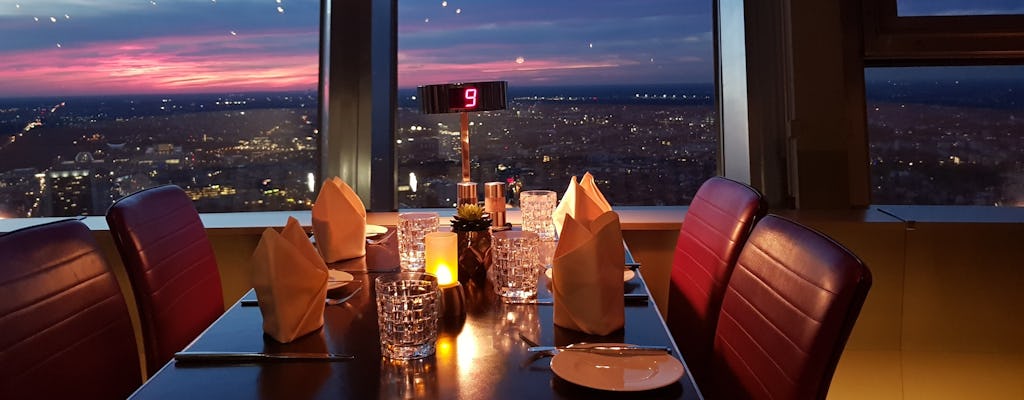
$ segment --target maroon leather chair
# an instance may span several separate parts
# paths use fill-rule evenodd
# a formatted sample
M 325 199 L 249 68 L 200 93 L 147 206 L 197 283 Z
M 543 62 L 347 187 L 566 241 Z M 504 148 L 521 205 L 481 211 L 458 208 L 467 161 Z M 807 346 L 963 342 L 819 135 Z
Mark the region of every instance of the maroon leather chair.
M 767 207 L 761 194 L 753 188 L 741 183 L 720 177 L 712 177 L 700 187 L 690 205 L 680 230 L 674 256 L 668 300 L 667 323 L 691 373 L 699 384 L 710 375 L 710 367 L 715 329 L 725 287 L 740 251 L 756 220 L 765 214 Z
M 836 367 L 872 282 L 870 271 L 855 255 L 826 236 L 792 221 L 769 214 L 758 222 L 742 250 L 724 296 L 714 344 L 714 387 L 701 387 L 711 398 L 738 399 L 825 399 Z
M 0 377 L 0 399 L 123 399 L 130 395 L 142 382 L 134 332 L 122 291 L 96 243 L 92 233 L 83 223 L 73 220 L 64 220 L 14 231 L 0 236 Z
M 191 200 L 181 188 L 173 185 L 165 185 L 136 192 L 117 201 L 107 211 L 106 218 L 132 287 L 140 315 L 148 374 L 152 375 L 217 319 L 224 311 L 221 281 L 213 250 L 198 214 Z

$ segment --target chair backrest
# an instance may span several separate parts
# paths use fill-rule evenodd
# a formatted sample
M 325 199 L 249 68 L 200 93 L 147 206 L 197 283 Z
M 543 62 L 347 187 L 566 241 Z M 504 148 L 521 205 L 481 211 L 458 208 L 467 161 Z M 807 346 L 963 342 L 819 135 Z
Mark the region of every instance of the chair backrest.
M 147 374 L 152 375 L 217 319 L 224 311 L 222 287 L 213 249 L 200 218 L 191 200 L 181 188 L 173 185 L 165 185 L 136 192 L 117 201 L 107 211 L 106 218 L 113 238 L 124 264 L 134 293 L 140 316 L 146 360 Z
M 765 214 L 767 207 L 762 196 L 756 189 L 741 183 L 720 177 L 713 177 L 702 184 L 690 205 L 680 229 L 672 266 L 668 300 L 667 323 L 692 374 L 699 384 L 706 377 L 710 376 L 710 366 L 715 329 L 725 288 L 739 253 L 756 220 Z
M 872 282 L 870 271 L 855 255 L 825 235 L 792 221 L 769 214 L 758 222 L 741 252 L 724 297 L 714 345 L 714 388 L 703 387 L 718 398 L 789 399 L 825 399 L 835 369 Z
M 115 277 L 98 247 L 91 231 L 83 223 L 73 220 L 63 220 L 14 231 L 0 236 L 0 332 L 0 397 L 7 399 L 49 398 L 104 399 L 126 398 L 142 383 L 134 332 L 126 303 Z

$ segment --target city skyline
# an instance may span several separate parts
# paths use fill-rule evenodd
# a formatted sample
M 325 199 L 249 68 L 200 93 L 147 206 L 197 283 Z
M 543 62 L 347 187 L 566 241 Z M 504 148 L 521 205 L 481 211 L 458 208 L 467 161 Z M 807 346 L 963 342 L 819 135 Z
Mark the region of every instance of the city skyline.
M 174 183 L 186 188 L 202 212 L 304 209 L 311 204 L 317 178 L 316 93 L 307 91 L 287 94 L 223 95 L 110 96 L 69 100 L 47 99 L 0 101 L 0 127 L 12 134 L 0 143 L 0 217 L 93 213 L 127 193 L 157 184 Z M 685 204 L 701 182 L 715 173 L 717 133 L 712 84 L 645 87 L 594 87 L 587 91 L 550 88 L 532 93 L 524 88 L 510 93 L 508 110 L 473 114 L 473 178 L 478 181 L 509 181 L 525 189 L 560 189 L 570 176 L 592 171 L 612 194 L 608 199 L 618 206 Z M 873 198 L 881 204 L 953 204 L 1024 205 L 1024 177 L 1018 148 L 1022 91 L 1019 82 L 940 85 L 929 82 L 869 85 L 868 108 Z M 398 164 L 396 188 L 400 207 L 445 207 L 459 178 L 457 118 L 447 115 L 421 115 L 412 97 L 403 97 L 397 110 L 396 153 Z

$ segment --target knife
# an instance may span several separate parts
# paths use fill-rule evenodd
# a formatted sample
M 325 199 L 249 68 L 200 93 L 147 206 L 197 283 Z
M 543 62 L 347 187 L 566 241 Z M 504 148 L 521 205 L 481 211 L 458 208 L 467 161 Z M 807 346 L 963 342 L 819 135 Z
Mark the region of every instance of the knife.
M 619 345 L 579 345 L 559 346 L 535 346 L 528 349 L 529 352 L 555 352 L 564 351 L 585 352 L 595 354 L 614 356 L 662 355 L 671 354 L 671 349 L 666 346 Z
M 254 363 L 263 362 L 292 361 L 323 361 L 336 362 L 353 360 L 355 357 L 351 355 L 326 353 L 299 353 L 295 352 L 277 353 L 243 352 L 190 352 L 175 352 L 174 359 L 180 363 Z

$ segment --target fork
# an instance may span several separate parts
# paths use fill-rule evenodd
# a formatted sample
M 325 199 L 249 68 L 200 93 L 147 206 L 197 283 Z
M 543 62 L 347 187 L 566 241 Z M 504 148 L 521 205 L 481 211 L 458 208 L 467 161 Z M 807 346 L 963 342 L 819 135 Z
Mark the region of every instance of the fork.
M 547 357 L 551 357 L 555 355 L 554 351 L 542 351 L 540 352 L 531 352 L 529 357 L 524 360 L 523 361 L 520 366 L 522 367 L 526 367 L 538 360 Z M 521 332 L 519 334 L 519 338 L 530 347 L 535 347 L 539 346 L 539 343 L 531 339 Z
M 351 299 L 355 295 L 362 290 L 362 286 L 360 286 L 355 288 L 352 292 L 342 297 L 338 298 L 325 298 L 325 304 L 330 306 L 331 305 L 337 305 L 342 304 Z

